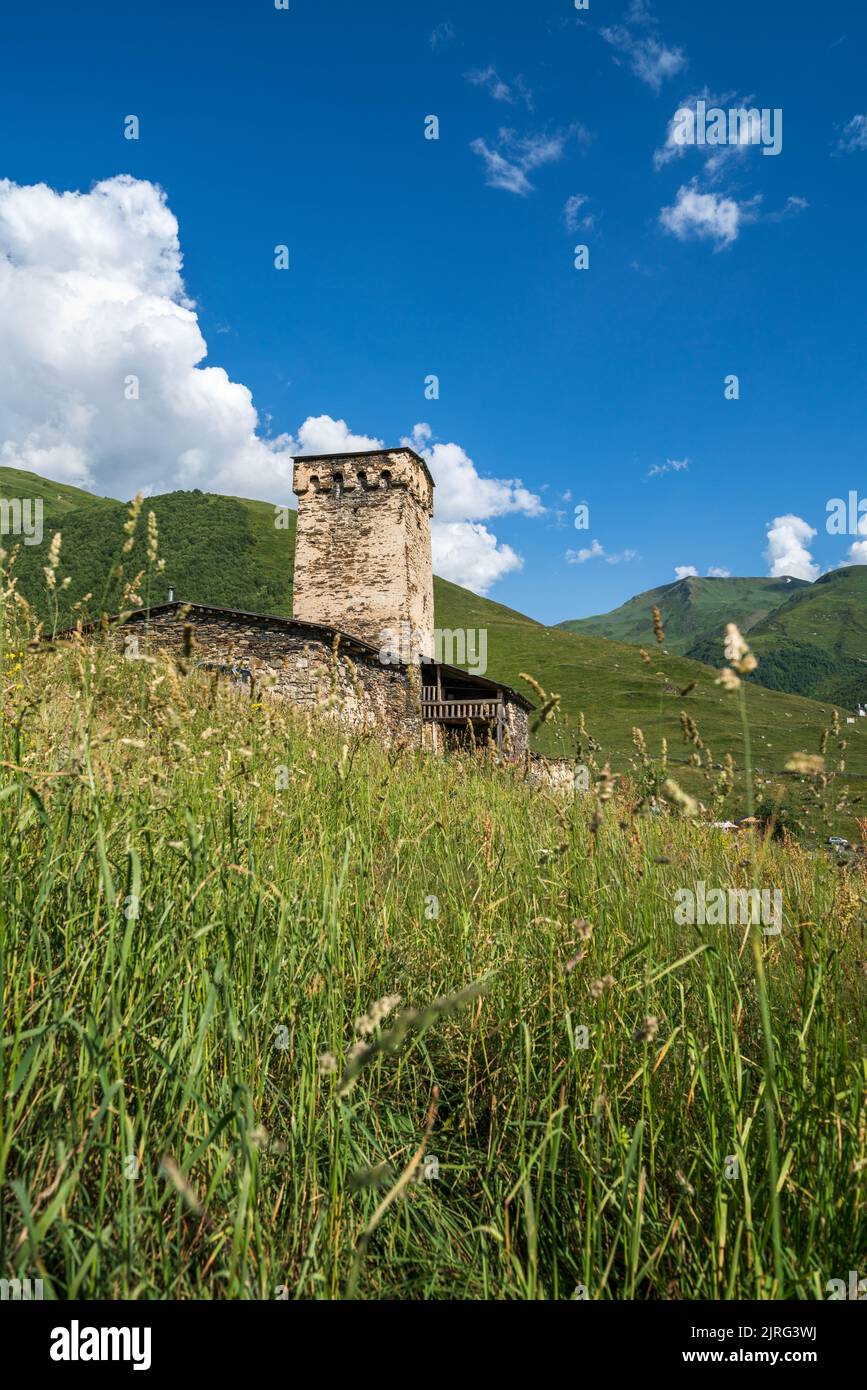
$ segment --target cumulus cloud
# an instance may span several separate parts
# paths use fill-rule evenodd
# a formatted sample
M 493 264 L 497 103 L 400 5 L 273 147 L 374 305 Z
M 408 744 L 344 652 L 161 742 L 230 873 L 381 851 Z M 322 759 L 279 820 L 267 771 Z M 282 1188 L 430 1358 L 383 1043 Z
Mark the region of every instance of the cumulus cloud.
M 709 239 L 715 242 L 715 251 L 731 245 L 737 238 L 742 225 L 755 217 L 754 208 L 760 198 L 739 204 L 735 199 L 710 192 L 699 192 L 694 180 L 690 185 L 679 187 L 675 205 L 661 209 L 660 220 L 663 226 L 680 240 L 692 238 Z
M 231 380 L 222 368 L 201 365 L 207 354 L 195 307 L 184 286 L 177 222 L 160 187 L 125 175 L 102 181 L 88 193 L 59 193 L 44 185 L 22 187 L 0 180 L 0 462 L 127 499 L 139 488 L 148 493 L 193 488 L 286 502 L 291 495 L 292 456 L 380 448 L 383 440 L 352 431 L 345 420 L 322 415 L 308 417 L 293 434 L 264 439 L 249 388 Z M 455 443 L 431 443 L 430 426 L 418 424 L 409 442 L 424 455 L 437 484 L 433 533 L 436 571 L 482 592 L 522 561 L 480 523 L 510 513 L 534 518 L 545 512 L 540 499 L 518 480 L 482 477 L 465 451 Z
M 674 571 L 677 581 L 689 577 L 698 577 L 698 570 L 693 566 L 676 566 Z
M 492 585 L 509 573 L 522 568 L 523 560 L 510 546 L 498 542 L 495 536 L 481 523 L 435 521 L 432 528 L 434 570 L 440 576 L 483 595 L 488 593 Z
M 491 585 L 506 574 L 521 567 L 522 559 L 507 545 L 498 543 L 496 537 L 481 523 L 493 517 L 515 514 L 533 518 L 542 516 L 545 510 L 540 498 L 525 487 L 519 479 L 500 479 L 480 476 L 473 461 L 461 446 L 452 442 L 432 442 L 431 426 L 419 422 L 403 443 L 415 449 L 426 461 L 436 484 L 434 499 L 435 510 L 432 526 L 432 542 L 435 573 L 480 593 L 487 593 Z
M 675 460 L 673 459 L 667 459 L 665 463 L 653 465 L 649 470 L 647 476 L 651 477 L 663 475 L 672 472 L 678 472 L 688 470 L 690 459 Z
M 721 578 L 731 577 L 731 570 L 721 567 L 712 566 L 708 568 L 707 573 L 708 577 Z
M 152 491 L 197 487 L 286 499 L 292 474 L 288 439 L 262 439 L 259 419 L 248 387 L 232 381 L 222 367 L 201 365 L 208 353 L 193 304 L 184 287 L 177 222 L 160 187 L 124 174 L 98 183 L 89 193 L 55 191 L 45 185 L 23 186 L 0 180 L 0 463 L 128 497 L 139 487 Z
M 604 559 L 607 564 L 614 565 L 640 558 L 635 550 L 628 549 L 616 554 L 608 554 L 598 540 L 594 539 L 590 547 L 582 548 L 578 550 L 567 550 L 565 557 L 568 564 L 582 564 L 593 559 Z
M 769 577 L 794 577 L 812 582 L 820 576 L 820 566 L 814 562 L 808 547 L 817 533 L 815 528 L 803 519 L 793 514 L 787 514 L 775 518 L 768 529 L 767 537 L 768 543 L 764 556 L 769 563 Z
M 862 565 L 867 564 L 867 539 L 854 542 L 850 548 L 849 552 L 848 563 L 854 565 Z M 860 535 L 867 537 L 867 514 L 860 516 L 858 524 L 858 531 Z
M 386 447 L 384 441 L 370 436 L 353 433 L 343 419 L 336 420 L 327 415 L 307 418 L 298 430 L 296 437 L 289 437 L 292 455 L 306 454 L 319 455 L 355 451 L 362 452 Z
M 527 489 L 519 479 L 505 480 L 480 476 L 472 460 L 460 445 L 453 443 L 431 443 L 432 433 L 429 425 L 420 423 L 414 426 L 411 436 L 402 442 L 415 449 L 427 462 L 436 483 L 435 517 L 443 521 L 482 520 L 511 513 L 519 513 L 529 517 L 540 517 L 545 510 L 539 497 Z
M 570 132 L 559 132 L 552 135 L 534 134 L 519 137 L 513 130 L 501 129 L 493 145 L 481 138 L 471 141 L 470 149 L 484 160 L 487 185 L 525 196 L 535 188 L 527 175 L 534 169 L 562 159 Z M 586 138 L 582 128 L 575 127 L 578 138 Z

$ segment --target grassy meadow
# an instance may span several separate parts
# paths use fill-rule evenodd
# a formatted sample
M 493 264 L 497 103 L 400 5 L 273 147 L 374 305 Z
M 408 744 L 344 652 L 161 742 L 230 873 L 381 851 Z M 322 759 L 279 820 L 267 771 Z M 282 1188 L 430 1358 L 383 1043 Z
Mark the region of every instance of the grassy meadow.
M 663 622 L 673 619 L 662 646 L 653 639 L 651 594 L 629 601 L 630 622 L 616 642 L 588 631 L 546 626 L 515 610 L 435 576 L 435 622 L 439 629 L 485 633 L 488 675 L 532 696 L 521 675 L 529 672 L 560 697 L 557 719 L 538 728 L 533 745 L 545 755 L 570 757 L 592 751 L 598 762 L 623 771 L 633 754 L 632 728 L 640 727 L 657 757 L 666 739 L 668 764 L 691 793 L 705 798 L 708 778 L 694 767 L 695 746 L 682 736 L 678 721 L 683 707 L 700 730 L 702 763 L 723 766 L 727 754 L 742 765 L 742 726 L 732 699 L 714 683 L 722 658 L 724 621 L 756 616 L 759 607 L 781 597 L 776 580 L 690 580 L 666 589 L 700 594 L 701 625 L 717 633 L 704 665 L 680 655 L 683 615 L 663 604 Z M 0 495 L 41 500 L 45 510 L 42 544 L 18 543 L 14 566 L 17 588 L 49 632 L 75 622 L 87 601 L 93 614 L 124 608 L 123 590 L 132 575 L 147 573 L 146 602 L 163 603 L 171 586 L 179 599 L 263 613 L 291 615 L 296 513 L 289 510 L 276 527 L 273 504 L 198 492 L 177 492 L 147 499 L 158 527 L 164 570 L 149 564 L 146 528 L 140 525 L 124 558 L 124 576 L 112 578 L 127 510 L 123 504 L 30 474 L 0 467 Z M 859 837 L 858 819 L 867 814 L 867 719 L 846 726 L 844 708 L 753 683 L 769 659 L 761 651 L 758 672 L 750 675 L 749 712 L 758 801 L 782 799 L 802 823 L 804 836 L 816 843 L 831 829 L 850 838 Z M 816 750 L 836 711 L 844 732 L 833 744 L 833 780 L 817 800 L 815 788 L 785 769 L 792 750 Z M 55 532 L 64 535 L 55 590 L 46 590 L 44 571 Z M 848 570 L 851 580 L 805 587 L 818 598 L 847 591 L 867 569 Z M 736 783 L 742 815 L 747 801 L 744 780 L 737 770 Z M 843 618 L 857 633 L 851 602 Z M 646 646 L 650 660 L 644 661 L 634 641 Z M 732 612 L 721 605 L 731 591 Z
M 712 830 L 713 809 L 650 798 L 666 771 L 625 729 L 622 757 L 607 772 L 591 746 L 592 792 L 561 800 L 526 783 L 522 767 L 496 767 L 489 750 L 435 759 L 217 682 L 183 662 L 126 661 L 106 646 L 63 643 L 30 647 L 6 604 L 0 741 L 0 965 L 4 1015 L 0 1068 L 0 1242 L 4 1277 L 42 1277 L 47 1297 L 170 1299 L 823 1299 L 829 1278 L 846 1278 L 867 1246 L 867 1103 L 864 1026 L 866 881 L 860 857 L 838 861 L 794 841 Z M 697 884 L 780 889 L 784 929 L 677 925 L 674 892 Z M 680 737 L 679 703 L 671 702 L 670 740 Z M 549 685 L 544 665 L 524 667 Z

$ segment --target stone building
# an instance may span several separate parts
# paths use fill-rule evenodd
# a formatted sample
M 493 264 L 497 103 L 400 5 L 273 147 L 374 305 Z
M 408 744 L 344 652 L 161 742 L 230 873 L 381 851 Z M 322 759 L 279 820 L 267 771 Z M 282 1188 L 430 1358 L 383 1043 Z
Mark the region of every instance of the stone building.
M 255 614 L 175 600 L 131 614 L 118 632 L 131 655 L 146 645 L 174 649 L 183 645 L 185 628 L 193 628 L 194 659 L 201 665 L 303 707 L 329 713 L 355 727 L 377 727 L 437 752 L 450 744 L 494 741 L 504 753 L 520 757 L 527 751 L 530 702 L 504 685 L 436 660 L 430 526 L 434 484 L 424 460 L 409 447 L 360 453 L 296 458 L 293 485 L 298 499 L 292 618 Z
M 294 618 L 327 624 L 360 637 L 378 650 L 388 645 L 388 634 L 408 624 L 420 657 L 434 657 L 434 609 L 430 522 L 433 511 L 434 482 L 424 461 L 410 448 L 371 452 L 295 458 L 293 488 L 298 500 L 293 606 Z

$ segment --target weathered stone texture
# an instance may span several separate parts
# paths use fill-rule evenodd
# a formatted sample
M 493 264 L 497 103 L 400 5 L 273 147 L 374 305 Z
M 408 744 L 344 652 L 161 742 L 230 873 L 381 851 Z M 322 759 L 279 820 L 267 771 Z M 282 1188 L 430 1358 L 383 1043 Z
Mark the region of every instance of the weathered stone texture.
M 417 651 L 426 658 L 434 654 L 434 614 L 430 524 L 433 507 L 433 485 L 424 462 L 411 449 L 395 449 L 368 454 L 297 458 L 295 464 L 293 486 L 299 500 L 293 594 L 293 615 L 296 619 L 330 626 L 356 635 L 380 651 L 407 625 L 418 634 Z
M 522 756 L 529 746 L 529 712 L 525 707 L 511 700 L 505 694 L 503 710 L 503 742 L 504 750 L 514 756 Z
M 118 632 L 118 639 L 129 648 L 131 639 L 137 639 L 140 653 L 151 647 L 181 652 L 184 626 L 192 626 L 194 643 L 191 659 L 197 664 L 215 667 L 230 676 L 233 668 L 249 670 L 260 693 L 287 699 L 294 704 L 337 717 L 353 727 L 381 727 L 387 734 L 421 740 L 420 688 L 415 671 L 382 665 L 374 658 L 356 650 L 346 656 L 329 644 L 287 624 L 258 617 L 254 622 L 244 616 L 215 615 L 193 608 L 184 620 L 183 609 L 152 615 L 148 624 L 135 616 Z

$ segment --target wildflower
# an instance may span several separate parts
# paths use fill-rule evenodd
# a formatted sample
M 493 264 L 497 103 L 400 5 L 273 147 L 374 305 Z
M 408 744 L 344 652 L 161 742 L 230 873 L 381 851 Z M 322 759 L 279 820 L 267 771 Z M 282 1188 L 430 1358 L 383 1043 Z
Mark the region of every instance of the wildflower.
M 150 563 L 155 564 L 158 557 L 158 530 L 156 517 L 154 511 L 149 511 L 147 527 L 148 527 L 147 556 Z
M 734 692 L 740 687 L 741 683 L 740 679 L 730 667 L 723 667 L 714 683 L 720 686 L 727 692 Z
M 604 993 L 614 987 L 616 983 L 614 977 L 609 974 L 591 982 L 590 989 L 591 996 L 595 999 L 601 998 Z
M 143 494 L 138 492 L 130 506 L 127 522 L 122 526 L 127 538 L 123 547 L 123 553 L 127 554 L 132 550 L 137 522 L 141 510 L 143 499 Z
M 660 611 L 655 605 L 652 609 L 653 626 L 655 635 L 658 643 L 663 643 L 665 639 L 665 635 L 663 630 Z
M 825 771 L 825 760 L 822 756 L 800 752 L 793 755 L 784 766 L 786 770 L 808 776 L 817 776 Z
M 380 1024 L 401 1002 L 402 997 L 398 994 L 385 996 L 371 1005 L 367 1013 L 355 1021 L 355 1032 L 362 1036 L 370 1036 Z
M 330 1053 L 326 1052 L 321 1054 L 318 1060 L 318 1069 L 321 1076 L 332 1074 L 336 1074 L 338 1067 L 337 1059 Z
M 592 927 L 585 919 L 578 919 L 573 924 L 573 930 L 580 941 L 585 941 L 589 940 L 592 933 Z
M 59 565 L 62 536 L 58 531 L 53 536 L 48 555 L 48 563 L 43 569 L 48 587 L 53 592 L 56 587 L 56 571 Z
M 724 650 L 726 659 L 734 668 L 742 673 L 747 673 L 756 669 L 758 663 L 735 623 L 727 623 L 726 628 Z
M 678 1169 L 675 1176 L 678 1182 L 687 1195 L 691 1197 L 695 1197 L 695 1189 L 682 1172 L 682 1171 Z
M 669 801 L 677 805 L 684 817 L 696 817 L 699 813 L 699 806 L 697 801 L 684 791 L 680 787 L 673 779 L 666 779 L 661 789 L 664 797 Z
M 633 1034 L 633 1039 L 635 1042 L 646 1043 L 651 1042 L 656 1036 L 659 1026 L 658 1019 L 653 1016 L 647 1016 L 635 1030 Z

